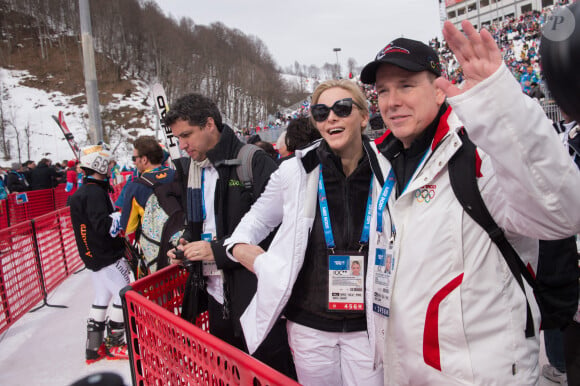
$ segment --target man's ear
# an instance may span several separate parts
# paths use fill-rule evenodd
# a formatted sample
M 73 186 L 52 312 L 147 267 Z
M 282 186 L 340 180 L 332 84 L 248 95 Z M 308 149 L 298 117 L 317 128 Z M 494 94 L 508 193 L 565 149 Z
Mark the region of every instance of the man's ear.
M 217 132 L 217 127 L 213 118 L 212 117 L 208 117 L 205 126 L 204 124 L 204 129 L 208 129 L 210 131 L 216 130 Z
M 445 102 L 446 96 L 445 92 L 439 87 L 435 85 L 435 96 L 437 105 L 440 106 Z

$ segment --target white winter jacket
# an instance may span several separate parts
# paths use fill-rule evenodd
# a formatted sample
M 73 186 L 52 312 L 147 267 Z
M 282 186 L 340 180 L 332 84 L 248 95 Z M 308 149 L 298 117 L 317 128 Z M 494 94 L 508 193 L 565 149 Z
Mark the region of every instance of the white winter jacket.
M 287 303 L 300 270 L 302 266 L 310 232 L 312 228 L 317 206 L 317 187 L 319 176 L 319 168 L 315 167 L 307 173 L 301 159 L 310 152 L 314 152 L 321 142 L 317 141 L 306 149 L 295 151 L 295 157 L 283 162 L 277 171 L 272 174 L 264 192 L 242 219 L 232 235 L 224 242 L 228 251 L 237 243 L 257 244 L 282 222 L 280 227 L 266 252 L 257 257 L 254 264 L 254 269 L 258 279 L 258 286 L 256 294 L 241 318 L 241 322 L 249 352 L 252 353 L 259 345 L 270 330 Z M 375 144 L 371 142 L 364 145 L 373 170 L 373 208 L 379 194 L 383 180 L 381 170 L 387 167 L 387 160 L 378 154 Z M 370 293 L 371 287 L 367 285 L 365 299 L 373 299 Z M 371 232 L 370 238 L 376 237 L 376 232 Z M 367 323 L 372 315 L 367 312 Z M 371 336 L 371 347 L 375 346 Z M 372 306 L 367 302 L 366 307 Z
M 397 198 L 391 195 L 388 206 L 391 216 L 383 216 L 385 229 L 390 230 L 392 217 L 395 228 L 395 272 L 390 288 L 392 299 L 388 319 L 375 313 L 374 322 L 367 327 L 375 329 L 379 357 L 384 355 L 385 385 L 535 385 L 539 379 L 539 314 L 531 289 L 527 289 L 538 333 L 532 338 L 525 339 L 526 300 L 499 250 L 480 226 L 466 214 L 451 189 L 447 165 L 461 144 L 456 130 L 464 125 L 481 158 L 479 185 L 484 200 L 490 212 L 520 256 L 535 269 L 538 255 L 537 239 L 560 239 L 580 231 L 580 173 L 562 148 L 556 133 L 539 105 L 523 93 L 506 66 L 502 65 L 492 76 L 464 94 L 447 100 L 454 112 L 441 120 L 431 148 L 403 193 Z M 430 192 L 429 200 L 421 199 L 421 190 Z M 373 244 L 368 254 L 373 255 Z

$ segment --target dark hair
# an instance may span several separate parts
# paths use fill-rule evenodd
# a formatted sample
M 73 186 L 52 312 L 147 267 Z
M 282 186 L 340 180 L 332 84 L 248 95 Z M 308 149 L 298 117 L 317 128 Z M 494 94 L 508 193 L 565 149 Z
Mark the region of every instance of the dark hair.
M 309 118 L 305 117 L 300 118 L 296 118 L 290 121 L 287 127 L 286 132 L 285 143 L 288 151 L 293 152 L 298 149 L 303 147 L 315 140 L 321 138 L 319 131 L 313 126 Z
M 247 139 L 247 143 L 250 144 L 255 144 L 260 141 L 261 141 L 261 138 L 259 134 L 253 134 Z
M 148 159 L 151 164 L 156 165 L 163 163 L 163 151 L 160 145 L 154 136 L 140 136 L 135 140 L 134 144 L 134 148 L 136 149 L 139 156 L 144 156 Z
M 274 159 L 277 159 L 278 155 L 278 154 L 271 143 L 263 141 L 259 141 L 254 143 L 254 144 L 262 149 L 269 155 Z
M 186 121 L 191 125 L 203 127 L 205 126 L 209 117 L 213 119 L 219 132 L 221 132 L 223 127 L 221 114 L 216 104 L 210 99 L 200 94 L 188 94 L 180 98 L 173 104 L 171 106 L 164 119 L 165 125 L 169 127 L 178 120 L 182 120 Z
M 47 166 L 49 165 L 51 161 L 47 158 L 43 158 L 38 162 L 38 166 Z
M 88 176 L 86 177 L 93 175 L 98 173 L 94 170 L 89 168 L 83 167 L 80 168 L 84 171 L 85 176 Z

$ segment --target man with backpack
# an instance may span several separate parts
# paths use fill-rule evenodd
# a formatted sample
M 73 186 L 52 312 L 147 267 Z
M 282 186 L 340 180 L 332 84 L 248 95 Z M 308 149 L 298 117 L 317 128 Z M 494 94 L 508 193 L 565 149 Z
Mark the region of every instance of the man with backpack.
M 268 154 L 252 145 L 244 145 L 236 136 L 233 130 L 223 123 L 220 111 L 213 101 L 199 94 L 188 94 L 176 101 L 165 117 L 165 123 L 179 141 L 179 147 L 190 156 L 181 159 L 178 168 L 183 170 L 182 178 L 186 205 L 186 218 L 188 224 L 177 251 L 170 251 L 171 262 L 179 262 L 189 267 L 191 273 L 186 297 L 183 302 L 183 317 L 192 320 L 207 307 L 210 331 L 213 335 L 242 350 L 248 352 L 239 321 L 240 316 L 256 292 L 257 282 L 255 275 L 238 263 L 232 262 L 227 256 L 223 242 L 233 231 L 241 219 L 265 188 L 271 174 L 277 167 L 276 163 Z M 284 322 L 280 320 L 261 347 L 254 353 L 254 357 L 290 377 L 296 377 Z M 184 260 L 178 260 L 179 252 L 183 252 Z
M 138 172 L 139 176 L 128 183 L 123 202 L 121 221 L 121 227 L 124 231 L 126 236 L 134 236 L 134 240 L 138 241 L 149 270 L 153 272 L 168 265 L 167 251 L 172 248 L 171 237 L 183 228 L 184 224 L 183 214 L 178 188 L 173 196 L 169 190 L 174 177 L 174 170 L 162 164 L 164 155 L 162 148 L 154 136 L 141 136 L 135 140 L 132 159 Z
M 499 50 L 488 30 L 477 32 L 468 21 L 461 23 L 465 35 L 448 22 L 443 26 L 444 37 L 463 68 L 466 80 L 459 89 L 442 77 L 437 52 L 421 42 L 403 38 L 391 41 L 361 73 L 361 80 L 376 87 L 380 112 L 388 131 L 375 143 L 387 162 L 385 172 L 389 174 L 376 207 L 376 225 L 379 236 L 370 246 L 369 270 L 374 292 L 366 307 L 374 313 L 373 323 L 368 325 L 370 339 L 375 341 L 377 360 L 383 362 L 386 385 L 414 384 L 447 385 L 483 384 L 510 385 L 531 385 L 539 383 L 539 317 L 538 308 L 524 272 L 528 266 L 535 270 L 538 253 L 538 239 L 560 239 L 580 231 L 580 213 L 574 209 L 580 207 L 580 173 L 569 158 L 540 106 L 523 93 L 504 63 Z M 461 186 L 474 187 L 475 191 L 462 190 Z

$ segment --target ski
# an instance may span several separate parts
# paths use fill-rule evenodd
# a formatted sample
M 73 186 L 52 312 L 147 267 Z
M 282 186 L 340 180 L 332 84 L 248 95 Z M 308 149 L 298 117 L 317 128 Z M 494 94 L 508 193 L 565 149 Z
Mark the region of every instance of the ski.
M 80 149 L 74 138 L 73 134 L 70 131 L 64 119 L 64 115 L 62 111 L 59 110 L 58 117 L 53 115 L 52 117 L 55 121 L 63 133 L 65 138 L 74 154 L 79 160 L 80 154 Z
M 177 161 L 181 156 L 177 139 L 172 133 L 171 129 L 165 125 L 164 120 L 166 114 L 169 108 L 164 88 L 160 83 L 154 83 L 151 89 L 160 125 L 165 137 L 166 146 L 170 156 L 177 168 L 178 163 Z

